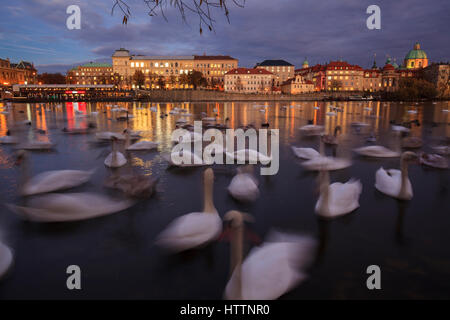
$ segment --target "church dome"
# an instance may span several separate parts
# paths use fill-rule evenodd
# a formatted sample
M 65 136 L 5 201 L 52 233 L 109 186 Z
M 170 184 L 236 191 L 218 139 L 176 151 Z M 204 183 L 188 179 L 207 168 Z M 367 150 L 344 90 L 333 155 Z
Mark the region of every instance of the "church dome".
M 302 65 L 302 68 L 308 68 L 309 67 L 309 63 L 306 58 L 305 59 Z
M 414 46 L 413 50 L 410 50 L 408 54 L 406 55 L 405 60 L 416 59 L 427 59 L 427 55 L 424 51 L 420 49 L 420 45 L 417 41 Z

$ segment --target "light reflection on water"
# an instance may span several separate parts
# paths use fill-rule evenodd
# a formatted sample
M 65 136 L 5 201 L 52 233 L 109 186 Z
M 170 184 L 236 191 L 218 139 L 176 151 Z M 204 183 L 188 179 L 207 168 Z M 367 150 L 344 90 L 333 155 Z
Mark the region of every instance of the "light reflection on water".
M 409 172 L 415 195 L 410 203 L 400 203 L 374 190 L 374 174 L 379 167 L 398 168 L 398 159 L 369 160 L 354 156 L 353 167 L 331 173 L 331 181 L 347 181 L 351 176 L 360 179 L 363 185 L 360 208 L 351 214 L 336 220 L 323 222 L 315 217 L 314 207 L 317 196 L 316 175 L 303 170 L 290 151 L 289 145 L 318 147 L 317 139 L 301 139 L 297 128 L 308 123 L 325 125 L 326 133 L 332 134 L 336 126 L 341 126 L 342 132 L 337 150 L 327 147 L 326 153 L 350 156 L 352 148 L 365 144 L 365 139 L 370 131 L 355 135 L 349 123 L 357 121 L 371 124 L 380 144 L 396 148 L 397 141 L 390 132 L 391 120 L 398 124 L 418 119 L 419 125 L 411 125 L 411 135 L 424 139 L 424 151 L 430 151 L 429 146 L 440 143 L 444 137 L 450 137 L 450 114 L 441 110 L 449 109 L 449 102 L 415 104 L 383 102 L 280 102 L 138 103 L 79 103 L 19 104 L 8 110 L 0 103 L 0 111 L 10 111 L 0 114 L 0 136 L 4 136 L 14 122 L 29 120 L 34 124 L 12 132 L 24 138 L 57 143 L 56 152 L 34 152 L 31 157 L 32 174 L 53 169 L 97 169 L 92 181 L 74 191 L 108 192 L 101 185 L 110 170 L 104 167 L 102 153 L 110 149 L 109 145 L 99 146 L 91 143 L 93 135 L 64 135 L 62 129 L 86 128 L 90 120 L 94 121 L 99 131 L 122 132 L 126 127 L 142 133 L 144 139 L 161 142 L 158 152 L 132 153 L 130 157 L 133 169 L 160 177 L 157 196 L 121 213 L 88 221 L 60 224 L 41 225 L 22 221 L 3 206 L 0 212 L 1 238 L 14 249 L 16 256 L 14 268 L 8 278 L 0 282 L 0 298 L 163 298 L 220 299 L 229 275 L 229 243 L 221 241 L 197 252 L 169 257 L 152 245 L 156 235 L 175 217 L 201 208 L 201 169 L 183 170 L 176 169 L 166 170 L 167 166 L 158 153 L 170 150 L 172 133 L 177 119 L 199 120 L 203 111 L 210 117 L 217 113 L 222 124 L 227 118 L 230 129 L 252 122 L 257 128 L 265 122 L 280 130 L 280 171 L 276 176 L 259 177 L 261 196 L 255 204 L 240 204 L 231 199 L 226 190 L 232 176 L 231 170 L 216 170 L 214 200 L 221 216 L 231 208 L 253 214 L 257 221 L 248 227 L 263 238 L 270 228 L 310 233 L 319 239 L 320 250 L 309 280 L 283 298 L 450 298 L 450 252 L 447 247 L 450 237 L 449 173 L 412 165 Z M 18 170 L 14 165 L 13 147 L 0 144 L 0 200 L 2 204 L 22 201 L 16 197 Z M 65 268 L 71 264 L 79 264 L 83 272 L 83 291 L 76 293 L 65 290 Z M 369 264 L 379 264 L 382 271 L 382 291 L 376 294 L 365 289 L 366 269 Z M 116 105 L 127 108 L 134 117 L 127 122 L 114 120 L 117 115 L 112 109 Z M 330 105 L 344 109 L 335 116 L 325 115 Z M 168 114 L 175 108 L 185 109 L 194 116 Z M 259 112 L 263 105 L 267 106 L 265 113 Z M 90 112 L 98 112 L 97 116 L 91 117 Z M 156 114 L 149 107 L 157 107 Z

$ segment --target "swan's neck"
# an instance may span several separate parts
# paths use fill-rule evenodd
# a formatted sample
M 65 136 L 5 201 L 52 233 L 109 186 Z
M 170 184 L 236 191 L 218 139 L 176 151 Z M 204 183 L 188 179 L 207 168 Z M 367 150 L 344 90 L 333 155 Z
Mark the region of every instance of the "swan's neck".
M 126 149 L 130 146 L 131 142 L 130 133 L 128 132 L 126 132 L 126 140 L 125 149 Z
M 401 197 L 405 197 L 406 195 L 406 189 L 408 178 L 408 166 L 407 162 L 403 159 L 401 161 L 401 184 L 399 196 Z
M 336 127 L 334 131 L 334 137 L 337 137 L 337 132 L 339 131 L 339 127 Z
M 217 213 L 217 211 L 214 205 L 213 200 L 213 178 L 207 177 L 205 177 L 204 184 L 204 203 L 203 212 L 208 213 Z
M 29 179 L 30 175 L 30 171 L 29 164 L 28 156 L 24 156 L 20 165 L 19 170 L 20 168 L 20 173 L 19 188 L 22 189 L 25 185 Z
M 329 212 L 329 172 L 326 170 L 320 172 L 320 181 L 319 179 L 320 187 L 320 194 L 322 198 L 321 206 L 322 207 L 318 210 L 326 214 L 330 213 Z
M 233 227 L 232 228 L 231 253 L 230 262 L 231 263 L 230 268 L 231 275 L 235 275 L 234 281 L 234 285 L 235 292 L 232 296 L 237 300 L 242 299 L 242 272 L 241 268 L 243 257 L 243 237 L 244 227 L 243 222 L 237 226 Z
M 117 161 L 117 156 L 116 147 L 115 143 L 116 143 L 113 139 L 112 146 L 112 157 L 111 162 L 114 166 L 115 165 Z

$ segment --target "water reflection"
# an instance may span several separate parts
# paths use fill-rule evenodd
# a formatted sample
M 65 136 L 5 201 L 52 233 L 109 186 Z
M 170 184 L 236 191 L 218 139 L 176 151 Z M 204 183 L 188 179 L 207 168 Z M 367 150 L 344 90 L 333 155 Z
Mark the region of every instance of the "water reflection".
M 447 225 L 450 221 L 448 194 L 449 172 L 411 166 L 410 177 L 414 190 L 414 198 L 407 206 L 374 190 L 375 172 L 379 167 L 398 168 L 398 159 L 370 159 L 353 156 L 352 148 L 369 144 L 366 140 L 373 131 L 377 144 L 395 149 L 399 142 L 392 137 L 391 124 L 411 125 L 410 134 L 424 141 L 423 151 L 431 152 L 430 146 L 448 143 L 450 129 L 449 102 L 413 104 L 385 102 L 206 102 L 200 103 L 144 103 L 140 102 L 16 104 L 11 109 L 0 103 L 0 136 L 4 138 L 9 130 L 23 141 L 50 141 L 56 144 L 56 152 L 32 153 L 30 161 L 35 173 L 51 170 L 72 168 L 82 170 L 97 169 L 91 181 L 73 192 L 115 193 L 104 188 L 103 181 L 113 173 L 103 165 L 104 157 L 98 157 L 103 151 L 110 152 L 110 144 L 91 144 L 94 134 L 64 134 L 62 130 L 86 129 L 96 126 L 95 130 L 122 133 L 124 129 L 141 132 L 142 139 L 160 142 L 158 151 L 128 153 L 129 174 L 137 173 L 160 178 L 156 198 L 139 202 L 135 207 L 117 215 L 67 225 L 41 226 L 25 223 L 5 208 L 0 216 L 0 227 L 9 230 L 6 242 L 12 246 L 17 254 L 15 267 L 11 275 L 0 284 L 0 298 L 73 298 L 53 276 L 74 262 L 81 264 L 89 276 L 90 289 L 80 295 L 84 298 L 113 298 L 122 297 L 147 298 L 221 298 L 229 275 L 229 245 L 223 242 L 213 243 L 204 251 L 199 251 L 189 257 L 168 257 L 152 245 L 158 234 L 174 219 L 187 212 L 193 212 L 201 206 L 202 169 L 169 170 L 159 155 L 172 149 L 171 134 L 180 118 L 185 118 L 191 123 L 202 118 L 202 111 L 209 117 L 218 117 L 220 123 L 235 129 L 251 123 L 258 129 L 264 123 L 279 130 L 280 146 L 280 171 L 276 176 L 259 177 L 260 198 L 251 204 L 234 201 L 226 192 L 235 168 L 222 170 L 215 166 L 214 201 L 220 216 L 233 209 L 251 213 L 255 217 L 254 230 L 262 239 L 273 228 L 317 235 L 319 242 L 318 262 L 311 270 L 310 279 L 289 294 L 288 298 L 332 298 L 336 283 L 342 282 L 342 296 L 357 298 L 371 298 L 368 292 L 351 290 L 361 286 L 358 277 L 340 277 L 344 274 L 361 274 L 369 263 L 382 264 L 386 257 L 397 257 L 421 268 L 430 280 L 449 276 L 450 270 L 441 266 L 450 261 L 450 254 L 444 244 L 450 241 Z M 324 126 L 325 134 L 333 134 L 337 126 L 342 127 L 338 146 L 325 146 L 325 154 L 354 158 L 353 166 L 330 174 L 331 182 L 346 182 L 351 176 L 360 179 L 363 186 L 360 202 L 361 207 L 350 216 L 331 221 L 318 220 L 313 210 L 318 197 L 315 173 L 306 173 L 291 152 L 290 145 L 319 149 L 319 137 L 301 138 L 298 128 L 308 123 Z M 17 197 L 18 171 L 14 164 L 14 146 L 0 144 L 0 203 L 20 203 Z M 423 278 L 412 275 L 408 278 L 412 288 L 420 288 L 423 297 L 448 297 L 450 287 L 444 283 L 439 289 L 421 286 Z M 382 293 L 384 297 L 404 298 L 403 283 L 392 280 L 389 291 Z M 125 121 L 117 121 L 117 108 L 126 108 L 133 117 Z M 402 267 L 384 271 L 390 279 L 399 279 Z M 370 125 L 357 130 L 350 125 L 356 121 Z M 331 107 L 335 108 L 335 115 L 327 115 Z M 176 109 L 187 110 L 176 114 L 169 113 Z M 31 266 L 36 266 L 32 277 Z

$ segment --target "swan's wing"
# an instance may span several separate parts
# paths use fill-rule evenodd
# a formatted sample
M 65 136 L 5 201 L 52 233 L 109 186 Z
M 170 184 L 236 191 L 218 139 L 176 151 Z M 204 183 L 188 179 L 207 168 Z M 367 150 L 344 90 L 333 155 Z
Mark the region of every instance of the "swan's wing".
M 330 212 L 339 215 L 349 213 L 359 207 L 359 197 L 362 191 L 362 185 L 359 180 L 355 181 L 351 180 L 345 184 L 339 183 L 334 183 L 329 186 L 330 199 L 329 204 L 329 208 Z
M 310 148 L 301 148 L 292 146 L 292 149 L 294 153 L 298 158 L 305 159 L 311 159 L 321 155 L 320 154 L 320 153 L 315 150 L 316 149 Z
M 29 195 L 48 192 L 70 188 L 80 185 L 88 181 L 92 175 L 93 171 L 72 170 L 57 170 L 51 171 L 44 172 L 35 176 L 28 181 L 25 185 L 22 193 L 25 195 Z
M 13 254 L 11 249 L 7 246 L 1 242 L 0 243 L 0 279 L 4 276 L 9 269 L 13 262 Z
M 182 216 L 172 221 L 169 225 L 158 237 L 156 243 L 159 245 L 175 251 L 180 251 L 191 248 L 196 247 L 212 240 L 220 234 L 222 227 L 222 222 L 219 216 L 214 213 L 194 212 Z
M 101 195 L 86 193 L 73 193 L 69 194 L 47 194 L 31 200 L 29 207 L 24 207 L 9 205 L 8 206 L 12 211 L 20 215 L 24 218 L 32 221 L 41 222 L 57 222 L 82 220 L 105 215 L 125 210 L 133 205 L 135 201 L 125 200 L 117 200 Z
M 228 190 L 233 197 L 239 200 L 244 201 L 252 201 L 256 200 L 259 195 L 259 191 L 257 183 L 255 178 L 249 174 L 244 173 L 234 176 L 228 188 Z
M 375 181 L 375 186 L 379 191 L 384 193 L 395 197 L 399 194 L 401 185 L 401 171 L 394 169 L 390 169 L 386 171 L 382 166 L 381 168 L 377 170 L 375 177 L 376 183 Z
M 302 265 L 293 265 L 293 261 L 309 261 L 312 254 L 309 240 L 305 242 L 281 242 L 265 243 L 263 246 L 253 249 L 245 260 L 241 267 L 242 277 L 242 298 L 251 300 L 258 299 L 264 300 L 275 299 L 290 290 L 297 285 L 307 277 L 305 273 L 301 271 Z

